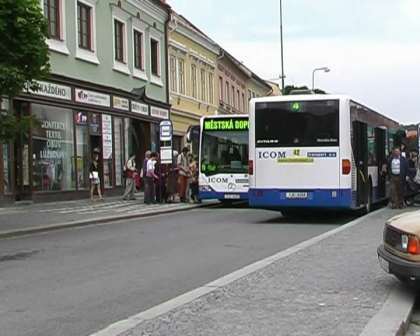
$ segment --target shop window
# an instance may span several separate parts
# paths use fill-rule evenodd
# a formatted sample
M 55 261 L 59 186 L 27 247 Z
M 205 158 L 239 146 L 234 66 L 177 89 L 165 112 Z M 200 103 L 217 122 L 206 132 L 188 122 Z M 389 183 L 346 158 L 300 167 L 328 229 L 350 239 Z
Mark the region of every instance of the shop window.
M 122 186 L 123 184 L 122 172 L 122 168 L 125 162 L 124 163 L 123 156 L 123 143 L 122 139 L 123 135 L 123 119 L 119 118 L 114 118 L 114 136 L 115 144 L 114 142 L 115 149 L 114 154 L 115 152 L 115 185 L 118 186 Z
M 103 168 L 103 172 L 104 188 L 112 188 L 113 184 L 113 164 L 112 160 L 113 152 L 113 143 L 112 134 L 113 130 L 112 123 L 112 116 L 103 114 L 102 117 L 102 142 Z
M 88 116 L 87 112 L 77 111 L 75 112 L 76 134 L 76 151 L 77 155 L 76 160 L 77 169 L 76 173 L 76 177 L 78 189 L 87 189 L 90 187 L 89 182 L 90 155 L 88 140 Z
M 7 144 L 3 144 L 3 180 L 4 184 L 3 188 L 4 190 L 4 194 L 11 194 L 12 190 L 12 183 L 11 158 L 11 148 L 10 143 L 5 143 Z M 7 99 L 4 99 L 0 100 L 1 109 L 3 113 L 7 113 L 10 109 L 9 100 Z
M 74 168 L 75 158 L 73 124 L 73 110 L 61 108 L 46 105 L 32 104 L 32 112 L 36 117 L 42 121 L 41 127 L 34 130 L 33 135 L 33 162 L 34 166 L 33 177 L 33 183 L 34 191 L 57 191 L 74 190 L 76 185 L 76 173 Z

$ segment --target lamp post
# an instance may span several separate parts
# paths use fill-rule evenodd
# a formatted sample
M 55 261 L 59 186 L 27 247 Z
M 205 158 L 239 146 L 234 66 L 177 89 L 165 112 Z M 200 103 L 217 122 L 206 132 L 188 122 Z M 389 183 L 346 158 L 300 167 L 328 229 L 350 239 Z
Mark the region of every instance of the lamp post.
M 279 12 L 280 18 L 280 37 L 281 55 L 281 74 L 282 88 L 282 92 L 284 92 L 285 87 L 284 78 L 285 80 L 284 70 L 284 66 L 283 47 L 283 24 L 282 5 L 282 0 L 279 0 L 279 4 L 280 8 Z
M 315 88 L 314 82 L 315 78 L 315 72 L 318 71 L 324 71 L 326 73 L 330 72 L 330 69 L 327 67 L 320 67 L 322 68 L 317 68 L 313 70 L 312 75 L 312 90 L 316 89 Z

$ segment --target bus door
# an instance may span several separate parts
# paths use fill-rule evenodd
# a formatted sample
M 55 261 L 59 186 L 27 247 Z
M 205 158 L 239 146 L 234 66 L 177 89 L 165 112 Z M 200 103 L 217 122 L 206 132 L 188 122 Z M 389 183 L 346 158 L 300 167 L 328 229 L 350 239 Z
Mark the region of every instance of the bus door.
M 357 206 L 361 206 L 366 204 L 367 198 L 368 174 L 368 158 L 367 125 L 359 121 L 353 121 L 352 125 L 353 127 L 353 153 L 357 171 L 356 174 L 357 187 L 357 191 L 356 198 Z
M 375 136 L 376 160 L 378 167 L 378 199 L 386 198 L 386 177 L 382 173 L 382 164 L 386 163 L 387 157 L 387 128 L 375 128 Z

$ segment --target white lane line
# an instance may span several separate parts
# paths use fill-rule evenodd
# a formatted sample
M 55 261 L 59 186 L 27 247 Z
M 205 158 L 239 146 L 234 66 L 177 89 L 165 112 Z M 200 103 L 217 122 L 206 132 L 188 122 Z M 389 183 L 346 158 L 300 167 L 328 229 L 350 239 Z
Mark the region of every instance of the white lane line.
M 116 322 L 110 325 L 106 328 L 89 336 L 117 336 L 134 328 L 140 323 L 154 318 L 190 302 L 219 288 L 223 287 L 248 275 L 257 271 L 262 268 L 307 248 L 340 232 L 344 231 L 357 225 L 365 221 L 371 217 L 376 216 L 387 209 L 387 207 L 371 213 L 332 230 L 326 232 L 285 250 L 256 262 L 222 277 L 203 286 L 156 306 L 132 316 L 127 319 Z

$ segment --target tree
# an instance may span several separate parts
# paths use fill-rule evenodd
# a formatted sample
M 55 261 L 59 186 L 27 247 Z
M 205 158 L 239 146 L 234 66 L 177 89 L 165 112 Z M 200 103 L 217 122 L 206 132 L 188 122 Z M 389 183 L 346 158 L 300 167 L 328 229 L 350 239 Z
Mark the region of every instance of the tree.
M 290 92 L 294 90 L 309 90 L 307 86 L 296 87 L 293 85 L 287 85 L 284 90 L 283 95 L 290 95 Z M 326 94 L 326 92 L 320 89 L 314 89 L 314 92 L 317 94 Z
M 37 81 L 48 78 L 50 72 L 49 53 L 46 39 L 49 38 L 49 25 L 42 13 L 39 0 L 0 0 L 0 34 L 1 38 L 0 47 L 0 99 L 6 97 L 12 102 L 15 97 L 25 89 L 30 89 L 36 92 L 39 88 Z M 6 142 L 14 139 L 22 132 L 27 133 L 32 125 L 39 122 L 34 117 L 24 117 L 18 118 L 12 114 L 2 111 L 0 115 L 0 141 Z

